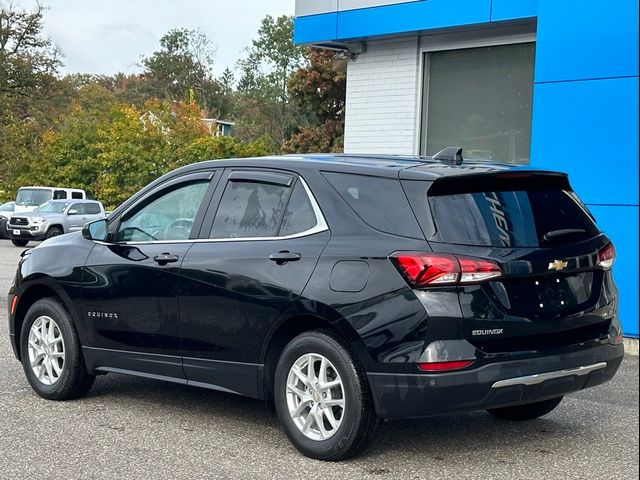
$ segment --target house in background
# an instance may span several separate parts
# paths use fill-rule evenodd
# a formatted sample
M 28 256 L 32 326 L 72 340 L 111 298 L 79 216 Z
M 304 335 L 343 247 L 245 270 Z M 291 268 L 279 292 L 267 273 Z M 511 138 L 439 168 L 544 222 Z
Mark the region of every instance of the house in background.
M 202 121 L 205 126 L 211 135 L 216 137 L 223 136 L 231 136 L 234 132 L 235 123 L 229 121 L 212 118 L 209 118 L 209 112 L 205 109 L 201 110 Z M 170 106 L 172 116 L 178 116 L 180 109 L 180 102 L 173 100 Z
M 233 134 L 233 130 L 235 126 L 235 122 L 226 121 L 217 119 L 207 118 L 203 118 L 202 120 L 205 125 L 212 136 L 230 136 Z
M 572 185 L 595 216 L 601 229 L 613 239 L 619 256 L 613 271 L 620 290 L 620 316 L 627 336 L 638 337 L 638 208 L 638 0 L 396 0 L 296 0 L 295 42 L 348 52 L 345 140 L 345 153 L 432 154 L 449 145 L 464 146 L 467 157 L 484 158 L 569 172 Z
M 202 118 L 201 120 L 211 135 L 216 137 L 225 136 L 231 136 L 234 132 L 235 123 L 233 122 L 210 118 Z M 141 115 L 139 118 L 145 127 L 148 124 L 158 125 L 160 121 L 157 115 L 149 111 Z M 178 102 L 174 101 L 171 106 L 171 114 L 174 116 L 178 115 Z M 163 126 L 162 130 L 165 134 L 170 131 L 167 127 Z M 203 117 L 206 116 L 206 112 L 202 111 Z

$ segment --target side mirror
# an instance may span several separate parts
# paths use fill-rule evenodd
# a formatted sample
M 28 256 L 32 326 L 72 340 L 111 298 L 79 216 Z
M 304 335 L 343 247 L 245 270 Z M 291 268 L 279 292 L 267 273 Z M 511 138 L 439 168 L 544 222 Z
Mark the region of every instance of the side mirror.
M 78 215 L 78 211 L 76 209 L 72 209 L 67 212 L 67 215 L 71 216 L 72 215 Z
M 108 223 L 106 219 L 101 219 L 85 224 L 82 230 L 82 234 L 84 238 L 89 240 L 107 242 L 109 233 L 108 230 Z

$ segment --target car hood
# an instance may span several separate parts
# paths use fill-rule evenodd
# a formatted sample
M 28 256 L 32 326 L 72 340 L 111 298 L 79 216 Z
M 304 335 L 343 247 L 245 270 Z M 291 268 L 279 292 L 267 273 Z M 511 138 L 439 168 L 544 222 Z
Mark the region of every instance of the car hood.
M 71 245 L 74 245 L 82 241 L 82 232 L 79 231 L 53 237 L 45 240 L 41 243 L 33 248 L 32 250 L 40 249 L 43 247 Z

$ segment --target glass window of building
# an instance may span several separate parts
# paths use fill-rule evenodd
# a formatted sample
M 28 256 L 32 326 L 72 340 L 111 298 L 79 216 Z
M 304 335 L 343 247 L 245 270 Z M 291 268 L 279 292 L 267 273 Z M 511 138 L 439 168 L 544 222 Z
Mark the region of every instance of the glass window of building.
M 431 155 L 448 146 L 462 146 L 465 151 L 465 158 L 477 158 L 509 163 L 528 164 L 530 156 L 533 78 L 535 42 L 430 52 L 426 54 L 424 77 L 423 117 L 421 147 L 421 154 Z

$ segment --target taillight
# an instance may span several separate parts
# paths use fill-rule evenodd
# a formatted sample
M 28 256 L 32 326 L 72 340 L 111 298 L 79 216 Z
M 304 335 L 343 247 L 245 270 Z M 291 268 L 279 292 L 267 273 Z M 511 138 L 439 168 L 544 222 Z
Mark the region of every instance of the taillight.
M 480 282 L 495 278 L 502 276 L 502 271 L 498 265 L 494 262 L 486 259 L 466 257 L 459 257 L 459 261 L 461 268 L 461 274 L 460 283 L 473 283 Z
M 396 252 L 389 257 L 412 287 L 417 288 L 432 286 L 478 283 L 500 277 L 504 274 L 498 264 L 490 260 L 479 258 L 440 253 L 430 253 Z
M 441 285 L 446 284 L 454 284 L 458 281 L 460 273 L 460 264 L 455 256 L 447 254 L 399 254 L 391 257 L 410 283 L 415 286 L 425 286 L 431 284 Z
M 615 249 L 613 243 L 610 242 L 598 252 L 598 262 L 597 266 L 605 270 L 611 269 L 613 265 L 616 258 L 616 254 Z
M 454 361 L 434 362 L 428 362 L 418 363 L 417 366 L 419 370 L 427 372 L 439 372 L 446 371 L 457 370 L 465 368 L 469 366 L 473 363 L 473 360 L 458 360 Z

